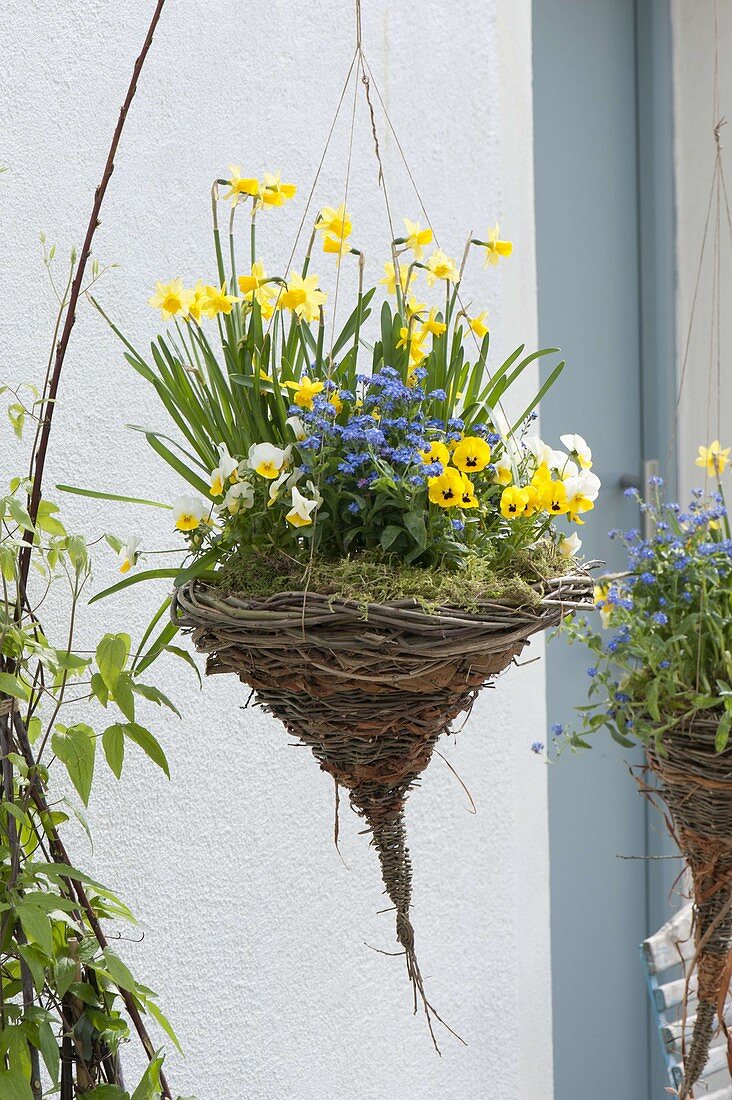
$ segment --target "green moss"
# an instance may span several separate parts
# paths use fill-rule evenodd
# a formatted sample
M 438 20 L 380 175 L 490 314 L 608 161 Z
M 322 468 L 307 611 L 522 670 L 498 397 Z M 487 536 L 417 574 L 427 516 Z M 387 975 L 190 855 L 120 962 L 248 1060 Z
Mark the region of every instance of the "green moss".
M 454 605 L 472 611 L 480 602 L 490 599 L 506 600 L 517 606 L 535 605 L 541 598 L 532 586 L 541 579 L 560 576 L 572 569 L 572 563 L 561 557 L 549 542 L 515 554 L 508 564 L 498 569 L 481 556 L 471 555 L 466 558 L 464 570 L 453 570 L 412 566 L 373 551 L 333 561 L 314 557 L 307 586 L 309 590 L 364 604 L 411 598 L 428 610 L 437 606 Z M 265 553 L 242 547 L 227 560 L 222 570 L 220 583 L 225 593 L 252 596 L 267 596 L 283 591 L 299 591 L 307 581 L 307 565 L 275 552 Z

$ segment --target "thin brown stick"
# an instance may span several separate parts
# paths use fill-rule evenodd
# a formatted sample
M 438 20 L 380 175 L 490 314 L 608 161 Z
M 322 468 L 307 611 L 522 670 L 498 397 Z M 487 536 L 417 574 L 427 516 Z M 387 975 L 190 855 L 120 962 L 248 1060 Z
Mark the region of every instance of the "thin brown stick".
M 101 181 L 96 189 L 91 214 L 71 288 L 62 332 L 57 344 L 53 367 L 42 397 L 42 410 L 43 422 L 31 460 L 33 480 L 28 505 L 28 513 L 35 524 L 41 497 L 44 470 L 60 378 L 76 316 L 76 309 L 81 291 L 87 263 L 90 257 L 94 235 L 100 223 L 99 217 L 109 181 L 114 170 L 115 158 L 130 107 L 137 89 L 137 84 L 166 0 L 158 0 L 140 53 L 135 62 L 131 79 L 112 138 Z M 22 604 L 24 600 L 29 570 L 32 545 L 32 532 L 24 532 L 24 544 L 20 557 L 18 586 Z

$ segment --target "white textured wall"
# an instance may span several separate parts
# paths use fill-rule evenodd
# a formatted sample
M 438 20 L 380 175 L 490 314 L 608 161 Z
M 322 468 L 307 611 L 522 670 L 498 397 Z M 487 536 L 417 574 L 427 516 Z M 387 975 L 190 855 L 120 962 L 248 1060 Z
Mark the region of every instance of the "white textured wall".
M 363 944 L 393 949 L 392 915 L 376 915 L 383 903 L 376 859 L 350 810 L 343 810 L 342 863 L 332 845 L 333 785 L 272 719 L 240 709 L 246 694 L 234 680 L 207 681 L 202 694 L 177 664 L 157 670 L 185 714 L 183 722 L 148 712 L 172 762 L 171 783 L 132 751 L 121 784 L 105 778 L 89 810 L 97 847 L 92 855 L 81 837 L 75 852 L 130 900 L 145 929 L 144 943 L 120 945 L 141 978 L 152 984 L 179 1032 L 187 1058 L 170 1058 L 168 1072 L 175 1089 L 208 1100 L 255 1098 L 407 1100 L 469 1096 L 503 1100 L 544 1100 L 552 1094 L 545 771 L 528 746 L 544 732 L 543 665 L 536 663 L 512 672 L 482 697 L 457 740 L 441 746 L 472 791 L 480 813 L 468 814 L 465 797 L 446 766 L 436 758 L 410 803 L 409 820 L 416 877 L 414 915 L 422 964 L 435 1004 L 469 1042 L 466 1050 L 444 1036 L 442 1060 L 431 1049 L 422 1018 L 413 1018 L 402 961 L 377 955 Z M 267 218 L 273 269 L 284 260 L 352 48 L 351 5 L 321 0 L 306 6 L 276 0 L 264 5 L 169 0 L 130 117 L 96 242 L 99 256 L 121 264 L 98 291 L 107 309 L 143 347 L 156 323 L 145 303 L 155 279 L 212 273 L 207 188 L 230 160 L 256 172 L 279 168 L 301 186 L 299 201 Z M 438 233 L 451 252 L 460 255 L 465 236 L 499 219 L 516 244 L 514 260 L 486 274 L 476 260 L 468 279 L 470 297 L 491 310 L 498 350 L 535 340 L 529 0 L 366 1 L 363 37 Z M 39 377 L 49 338 L 52 305 L 43 280 L 37 237 L 42 228 L 63 252 L 80 240 L 118 107 L 153 2 L 7 0 L 3 11 L 2 160 L 11 171 L 0 179 L 2 368 L 17 380 Z M 118 345 L 89 308 L 79 317 L 67 363 L 50 456 L 49 483 L 67 481 L 166 498 L 180 486 L 124 423 L 164 424 L 153 395 L 123 362 Z M 373 273 L 386 251 L 386 235 L 364 116 L 360 114 L 349 205 Z M 73 497 L 64 502 L 68 521 L 89 531 L 140 531 L 147 546 L 171 544 L 158 513 L 92 505 Z M 88 611 L 84 630 L 141 629 L 164 589 L 139 588 Z M 419 216 L 390 139 L 383 139 L 395 213 Z M 342 131 L 324 173 L 321 202 L 339 202 L 346 154 Z M 17 468 L 20 452 L 4 428 L 0 437 L 2 475 Z M 95 581 L 99 588 L 115 578 L 113 556 L 101 547 Z
M 694 466 L 698 446 L 719 437 L 725 446 L 732 446 L 732 373 L 728 367 L 731 334 L 729 304 L 732 287 L 732 248 L 722 196 L 720 215 L 721 240 L 720 263 L 722 354 L 718 387 L 716 349 L 710 354 L 715 273 L 716 199 L 712 203 L 703 263 L 700 271 L 700 253 L 707 220 L 716 146 L 713 135 L 714 101 L 715 5 L 718 13 L 719 82 L 717 118 L 732 118 L 732 70 L 729 61 L 732 44 L 732 0 L 673 0 L 674 71 L 675 177 L 677 225 L 677 336 L 679 351 L 679 381 L 688 340 L 688 355 L 681 392 L 678 436 L 680 481 L 685 490 L 699 483 L 703 473 Z M 730 124 L 720 129 L 727 180 L 730 176 Z M 690 340 L 689 329 L 695 295 L 696 302 Z

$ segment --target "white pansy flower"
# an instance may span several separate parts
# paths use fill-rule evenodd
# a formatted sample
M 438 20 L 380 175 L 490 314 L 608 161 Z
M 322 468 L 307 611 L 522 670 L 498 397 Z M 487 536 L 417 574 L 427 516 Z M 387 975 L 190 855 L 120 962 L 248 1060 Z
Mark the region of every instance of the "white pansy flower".
M 226 444 L 222 442 L 217 447 L 220 458 L 219 465 L 210 474 L 210 491 L 213 496 L 222 496 L 227 481 L 237 481 L 239 474 L 239 462 L 230 455 Z
M 254 502 L 254 490 L 250 482 L 243 480 L 232 484 L 227 492 L 223 502 L 219 507 L 218 511 L 221 513 L 227 512 L 232 515 L 237 514 L 240 510 L 251 508 Z
M 302 475 L 302 467 L 297 467 L 294 469 L 284 468 L 276 480 L 272 481 L 269 488 L 269 499 L 268 506 L 273 505 L 280 495 L 282 489 L 288 490 L 295 486 Z
M 576 455 L 580 465 L 584 469 L 590 469 L 592 465 L 592 453 L 590 448 L 583 437 L 577 434 L 568 434 L 560 436 L 560 440 L 567 450 Z
M 528 450 L 533 456 L 537 466 L 546 465 L 550 469 L 555 451 L 537 435 L 527 435 L 524 440 L 525 445 Z
M 559 544 L 559 551 L 562 557 L 567 558 L 573 557 L 579 550 L 582 545 L 582 541 L 575 532 L 570 536 L 562 538 Z
M 118 557 L 120 562 L 119 571 L 124 574 L 136 565 L 139 556 L 138 552 L 138 548 L 140 544 L 140 538 L 136 536 L 132 536 L 127 538 L 120 548 Z
M 304 423 L 300 417 L 294 415 L 287 418 L 285 422 L 287 426 L 291 429 L 297 441 L 300 442 L 304 441 L 307 437 L 307 431 Z
M 173 502 L 173 511 L 175 519 L 175 527 L 179 530 L 185 532 L 196 529 L 202 521 L 204 513 L 204 503 L 199 499 L 189 495 L 181 495 Z
M 272 480 L 276 479 L 289 459 L 288 451 L 267 442 L 254 444 L 250 447 L 247 460 L 249 467 L 262 476 Z
M 287 522 L 296 527 L 303 527 L 312 524 L 312 514 L 318 506 L 318 501 L 314 499 L 310 500 L 303 496 L 296 487 L 292 487 L 292 506 L 286 517 Z

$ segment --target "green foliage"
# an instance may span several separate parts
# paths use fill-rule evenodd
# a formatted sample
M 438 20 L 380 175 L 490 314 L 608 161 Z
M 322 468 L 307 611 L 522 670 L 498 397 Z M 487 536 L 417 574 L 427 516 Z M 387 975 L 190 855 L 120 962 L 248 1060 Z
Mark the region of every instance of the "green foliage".
M 676 504 L 662 502 L 659 495 L 660 479 L 652 479 L 655 501 L 641 505 L 651 520 L 654 534 L 646 541 L 637 530 L 612 533 L 624 543 L 628 556 L 628 572 L 599 580 L 596 593 L 602 628 L 585 618 L 565 620 L 562 630 L 571 641 L 583 643 L 591 652 L 589 703 L 580 708 L 580 729 L 566 731 L 563 742 L 574 748 L 587 748 L 589 736 L 604 726 L 620 744 L 656 743 L 662 752 L 665 732 L 706 711 L 717 721 L 717 752 L 726 750 L 732 725 L 732 543 L 720 476 L 713 491 L 696 490 L 686 513 Z

